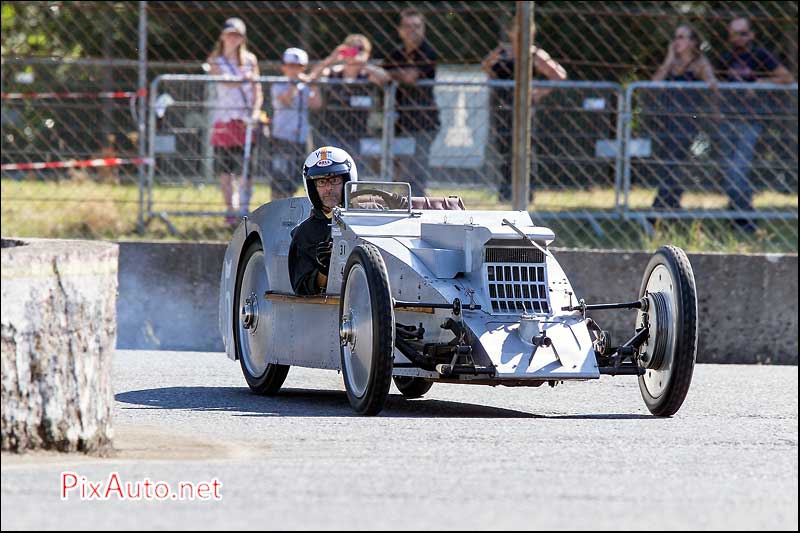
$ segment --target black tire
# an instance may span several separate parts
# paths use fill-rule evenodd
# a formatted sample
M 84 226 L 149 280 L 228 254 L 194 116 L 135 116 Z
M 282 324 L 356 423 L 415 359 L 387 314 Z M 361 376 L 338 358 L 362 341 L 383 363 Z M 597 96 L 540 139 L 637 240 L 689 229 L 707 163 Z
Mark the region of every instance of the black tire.
M 639 377 L 640 391 L 650 412 L 656 416 L 669 417 L 677 412 L 686 398 L 691 382 L 696 358 L 698 335 L 698 311 L 696 287 L 692 267 L 684 251 L 676 246 L 663 246 L 656 251 L 647 266 L 639 292 L 640 298 L 644 296 L 649 278 L 657 267 L 662 266 L 669 270 L 672 282 L 676 285 L 671 292 L 675 303 L 674 308 L 676 329 L 673 333 L 675 338 L 674 349 L 670 357 L 665 357 L 660 369 L 665 369 L 668 362 L 672 365 L 665 377 L 667 381 L 665 386 L 659 381 L 664 390 L 658 395 L 651 394 L 646 381 L 648 374 Z
M 430 390 L 433 385 L 433 382 L 422 378 L 406 376 L 394 376 L 393 378 L 396 386 L 405 399 L 414 399 L 422 397 Z
M 247 367 L 243 356 L 242 343 L 240 336 L 240 300 L 243 276 L 249 262 L 259 253 L 263 254 L 263 248 L 261 242 L 257 240 L 249 244 L 243 255 L 238 267 L 233 310 L 233 326 L 236 357 L 239 361 L 245 379 L 252 392 L 259 395 L 271 396 L 278 393 L 287 376 L 290 365 L 268 364 L 261 375 L 253 375 Z
M 341 365 L 345 388 L 351 406 L 358 414 L 371 416 L 379 413 L 384 407 L 390 388 L 393 365 L 395 324 L 393 306 L 386 267 L 378 249 L 373 245 L 364 243 L 355 247 L 349 257 L 343 274 L 339 313 L 340 325 L 345 314 L 349 317 L 353 315 L 353 305 L 345 309 L 346 301 L 349 297 L 347 291 L 349 282 L 361 284 L 366 279 L 366 292 L 369 296 L 369 307 L 359 319 L 371 333 L 371 341 L 364 352 L 353 352 L 351 343 L 340 344 Z M 369 359 L 369 373 L 364 373 L 355 368 L 356 363 L 347 363 L 350 358 L 357 359 L 359 353 Z M 365 375 L 363 384 L 351 382 L 351 376 L 360 373 Z M 351 276 L 354 280 L 358 275 L 359 281 L 351 281 Z M 363 304 L 363 300 L 356 302 Z

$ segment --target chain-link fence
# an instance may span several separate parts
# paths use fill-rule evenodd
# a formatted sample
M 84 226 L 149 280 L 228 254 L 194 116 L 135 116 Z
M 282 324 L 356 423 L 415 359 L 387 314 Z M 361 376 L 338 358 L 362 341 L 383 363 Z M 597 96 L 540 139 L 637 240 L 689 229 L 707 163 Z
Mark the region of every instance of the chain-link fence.
M 508 208 L 510 181 L 514 2 L 147 2 L 5 2 L 2 11 L 2 223 L 14 234 L 119 237 L 143 228 L 149 236 L 168 235 L 167 228 L 186 238 L 225 238 L 229 231 L 224 217 L 285 194 L 302 194 L 297 161 L 315 144 L 340 144 L 355 154 L 362 176 L 411 181 L 415 194 L 462 195 L 468 208 Z M 541 2 L 535 4 L 535 19 L 530 210 L 536 220 L 555 229 L 561 245 L 639 248 L 669 240 L 692 249 L 797 251 L 797 85 L 791 83 L 797 76 L 797 2 Z M 214 140 L 217 85 L 238 89 L 209 77 L 209 58 L 227 18 L 239 16 L 246 25 L 246 46 L 255 56 L 261 74 L 262 108 L 273 122 L 266 130 L 254 124 L 246 166 L 244 148 L 220 157 Z M 372 75 L 339 63 L 313 81 L 285 80 L 281 62 L 285 48 L 300 47 L 309 54 L 308 74 L 352 34 L 366 36 Z M 302 85 L 295 113 L 275 110 L 274 88 Z M 287 122 L 308 113 L 308 127 L 286 142 Z M 705 87 L 704 57 L 719 84 L 715 90 Z M 687 28 L 690 53 L 675 44 Z M 140 60 L 140 40 L 146 40 L 146 62 Z
M 170 224 L 170 219 L 179 216 L 225 216 L 246 214 L 248 210 L 277 197 L 303 195 L 302 166 L 306 155 L 317 145 L 333 145 L 342 147 L 357 158 L 362 179 L 384 180 L 392 178 L 387 166 L 384 115 L 385 89 L 392 87 L 364 81 L 344 82 L 340 80 L 306 83 L 284 77 L 264 76 L 257 79 L 265 100 L 263 108 L 272 119 L 270 126 L 244 124 L 238 134 L 246 142 L 228 147 L 214 140 L 219 133 L 221 116 L 232 111 L 229 101 L 224 98 L 224 90 L 232 90 L 235 96 L 243 83 L 231 81 L 231 77 L 202 75 L 162 75 L 151 84 L 151 103 L 149 107 L 149 158 L 155 162 L 149 168 L 146 190 L 145 223 L 157 218 Z M 232 175 L 230 188 L 218 201 L 192 201 L 187 198 L 208 187 L 214 187 L 222 173 Z M 304 95 L 296 99 L 297 109 L 280 104 L 279 97 L 290 90 Z
M 754 232 L 760 225 L 797 218 L 796 192 L 798 185 L 797 132 L 798 85 L 729 83 L 711 89 L 704 83 L 637 82 L 628 85 L 626 104 L 626 147 L 624 174 L 624 202 L 627 216 L 636 218 L 649 228 L 649 224 L 675 218 L 708 219 L 731 219 L 739 231 Z M 652 203 L 647 209 L 630 210 L 632 187 L 657 190 Z M 683 204 L 692 204 L 691 195 L 702 202 L 698 207 L 687 209 Z

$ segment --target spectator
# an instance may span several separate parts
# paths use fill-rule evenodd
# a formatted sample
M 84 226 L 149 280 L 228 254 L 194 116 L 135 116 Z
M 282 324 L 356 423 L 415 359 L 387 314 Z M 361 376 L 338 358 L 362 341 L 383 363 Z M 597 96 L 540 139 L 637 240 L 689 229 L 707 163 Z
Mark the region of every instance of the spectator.
M 756 91 L 745 93 L 732 90 L 729 105 L 733 108 L 728 110 L 737 116 L 748 115 L 745 119 L 728 119 L 722 126 L 722 136 L 721 151 L 724 176 L 724 186 L 729 199 L 729 208 L 738 211 L 749 211 L 753 210 L 752 199 L 753 192 L 750 175 L 756 147 L 764 126 L 751 116 L 768 112 L 770 106 L 765 104 L 765 96 Z M 726 81 L 734 82 L 787 84 L 794 82 L 791 73 L 768 51 L 755 45 L 754 40 L 755 36 L 750 21 L 746 18 L 739 17 L 731 21 L 728 27 L 731 49 L 722 54 L 720 70 Z M 741 228 L 751 232 L 756 228 L 754 222 L 749 219 L 742 218 L 734 220 Z
M 215 171 L 220 177 L 224 199 L 227 208 L 226 223 L 237 224 L 237 218 L 233 213 L 238 210 L 238 191 L 234 191 L 235 176 L 242 176 L 246 127 L 248 122 L 257 123 L 259 119 L 263 100 L 261 85 L 255 81 L 251 83 L 216 83 L 216 101 L 213 105 L 213 126 L 211 142 L 214 147 L 215 157 Z M 256 57 L 246 48 L 246 26 L 240 18 L 229 18 L 225 23 L 208 61 L 212 75 L 229 75 L 253 81 L 260 75 Z M 243 183 L 242 198 L 246 200 L 241 207 L 246 212 L 252 186 L 252 175 L 248 175 L 247 183 Z M 253 142 L 258 137 L 253 135 Z
M 425 196 L 428 173 L 428 164 L 430 144 L 435 137 L 440 125 L 432 87 L 415 87 L 417 80 L 434 80 L 437 55 L 425 39 L 425 21 L 422 14 L 414 8 L 407 8 L 401 12 L 399 25 L 397 31 L 403 43 L 391 52 L 383 65 L 393 80 L 400 82 L 396 95 L 396 103 L 398 111 L 395 131 L 396 139 L 409 139 L 408 143 L 413 143 L 413 150 L 412 154 L 395 156 L 395 180 L 400 181 L 410 181 L 412 196 Z
M 321 100 L 318 89 L 308 84 L 308 79 L 304 72 L 308 62 L 308 55 L 304 50 L 297 48 L 289 48 L 282 55 L 281 73 L 292 81 L 275 83 L 271 88 L 271 98 L 273 111 L 272 126 L 272 177 L 271 196 L 272 200 L 293 196 L 300 182 L 298 171 L 302 167 L 307 149 L 307 143 L 309 132 L 309 109 L 315 110 L 321 108 Z
M 507 202 L 511 200 L 511 156 L 514 87 L 497 87 L 492 92 L 494 116 L 493 125 L 495 143 L 501 159 L 500 170 L 500 181 L 498 185 L 498 196 L 500 201 Z M 482 62 L 482 68 L 491 79 L 506 80 L 515 79 L 515 62 L 514 51 L 517 45 L 518 35 L 516 19 L 513 19 L 508 32 L 510 43 L 502 43 L 491 52 Z M 567 79 L 567 74 L 564 68 L 542 49 L 532 45 L 531 50 L 533 74 L 539 73 L 549 80 L 562 81 Z M 552 90 L 548 88 L 537 88 L 531 91 L 531 104 L 536 105 Z M 532 40 L 535 33 L 535 27 L 532 27 Z
M 653 209 L 678 209 L 685 185 L 690 177 L 685 171 L 687 161 L 691 156 L 691 147 L 698 133 L 696 113 L 701 104 L 697 98 L 707 101 L 706 95 L 687 89 L 673 89 L 664 93 L 658 112 L 663 113 L 663 119 L 659 125 L 661 141 L 662 160 L 667 161 L 667 170 L 659 181 L 657 193 L 653 205 Z M 717 81 L 710 62 L 700 49 L 700 40 L 694 29 L 685 24 L 677 27 L 674 36 L 668 47 L 665 59 L 653 77 L 652 81 L 696 82 L 703 81 L 709 84 L 713 90 L 717 91 Z
M 356 84 L 337 83 L 328 85 L 323 92 L 325 103 L 325 111 L 317 128 L 322 141 L 315 144 L 339 147 L 351 154 L 360 154 L 360 140 L 368 134 L 370 113 L 376 110 L 378 104 L 375 91 L 370 87 L 362 83 Z M 313 68 L 309 78 L 314 81 L 320 77 L 347 82 L 368 80 L 377 85 L 382 85 L 390 81 L 390 77 L 381 67 L 368 64 L 371 52 L 371 43 L 363 34 L 351 34 L 325 59 Z

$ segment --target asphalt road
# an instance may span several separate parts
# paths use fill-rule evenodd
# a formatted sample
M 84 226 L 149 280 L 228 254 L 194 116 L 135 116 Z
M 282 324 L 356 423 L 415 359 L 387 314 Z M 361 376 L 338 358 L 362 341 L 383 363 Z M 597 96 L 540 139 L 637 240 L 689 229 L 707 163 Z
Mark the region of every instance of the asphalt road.
M 339 373 L 292 368 L 280 398 L 262 398 L 249 394 L 238 366 L 222 354 L 121 351 L 115 357 L 115 453 L 105 458 L 38 453 L 24 456 L 2 455 L 2 529 L 186 529 L 193 528 L 310 529 L 798 529 L 798 367 L 698 365 L 687 402 L 673 419 L 649 417 L 634 377 L 623 377 L 534 389 L 436 384 L 423 400 L 406 401 L 394 390 L 382 415 L 371 419 L 352 415 Z M 61 500 L 60 474 L 70 470 L 88 483 L 106 481 L 114 471 L 121 482 L 164 481 L 176 487 L 180 481 L 220 481 L 220 500 L 82 501 L 75 488 Z

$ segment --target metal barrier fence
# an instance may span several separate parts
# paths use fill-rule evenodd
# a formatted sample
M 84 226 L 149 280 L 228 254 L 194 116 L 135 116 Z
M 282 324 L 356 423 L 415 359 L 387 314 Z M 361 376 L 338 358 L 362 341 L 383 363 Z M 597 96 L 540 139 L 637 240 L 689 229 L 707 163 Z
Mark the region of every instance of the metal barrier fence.
M 723 83 L 714 88 L 703 82 L 634 82 L 626 88 L 624 123 L 625 135 L 624 168 L 624 216 L 639 220 L 649 231 L 653 222 L 664 219 L 731 219 L 738 232 L 754 232 L 758 226 L 757 220 L 797 219 L 798 161 L 798 86 L 761 83 Z M 656 191 L 651 204 L 638 209 L 631 207 L 632 187 Z M 687 202 L 685 197 L 693 195 L 695 200 Z
M 177 216 L 230 216 L 243 214 L 272 198 L 302 194 L 302 165 L 306 156 L 314 146 L 329 144 L 345 148 L 359 161 L 359 174 L 365 179 L 388 179 L 386 151 L 383 143 L 387 142 L 384 107 L 390 101 L 384 94 L 385 87 L 366 81 L 345 82 L 341 80 L 305 83 L 283 77 L 263 76 L 258 79 L 270 124 L 265 127 L 252 127 L 245 130 L 242 140 L 234 148 L 214 147 L 215 124 L 227 119 L 226 99 L 220 97 L 221 88 L 231 85 L 236 96 L 239 85 L 251 84 L 232 81 L 231 77 L 199 75 L 162 75 L 151 83 L 149 114 L 149 157 L 155 162 L 149 169 L 145 195 L 144 224 L 156 217 L 169 223 L 169 218 Z M 195 202 L 187 198 L 200 188 L 217 185 L 221 174 L 234 175 L 232 190 L 209 201 Z M 281 104 L 277 98 L 290 90 L 304 94 L 293 99 L 294 105 Z
M 331 144 L 343 147 L 356 158 L 361 178 L 411 182 L 413 195 L 467 193 L 470 208 L 495 208 L 500 205 L 510 206 L 511 116 L 513 81 L 421 81 L 416 89 L 430 93 L 421 105 L 407 98 L 397 104 L 398 83 L 379 86 L 366 81 L 350 82 L 326 79 L 308 84 L 267 76 L 259 78 L 268 115 L 273 118 L 270 137 L 255 136 L 247 167 L 250 182 L 240 180 L 241 196 L 248 197 L 247 188 L 255 188 L 254 204 L 236 202 L 236 193 L 218 197 L 216 209 L 198 209 L 191 198 L 199 187 L 213 186 L 218 182 L 214 148 L 211 141 L 215 113 L 221 109 L 214 88 L 230 82 L 230 78 L 199 75 L 168 75 L 156 77 L 150 88 L 149 157 L 156 162 L 149 170 L 144 222 L 178 216 L 225 215 L 240 214 L 282 192 L 302 195 L 301 167 L 304 156 L 314 147 Z M 543 198 L 534 212 L 541 221 L 587 219 L 596 233 L 602 233 L 596 219 L 615 220 L 619 202 L 622 87 L 612 82 L 533 82 L 534 88 L 548 94 L 533 105 L 532 199 L 542 192 Z M 275 97 L 292 84 L 320 95 L 317 107 L 305 99 L 294 99 L 297 112 L 289 115 L 297 124 L 288 143 L 285 121 Z M 580 209 L 584 198 L 595 190 L 602 191 L 587 209 Z M 585 232 L 583 225 L 564 227 L 567 232 Z M 234 156 L 243 161 L 246 153 L 242 150 Z M 547 198 L 563 198 L 560 203 Z M 174 194 L 163 194 L 169 188 Z
M 136 33 L 142 5 L 145 9 L 148 62 L 194 62 L 195 68 L 210 52 L 227 17 L 240 17 L 247 25 L 248 46 L 261 61 L 274 61 L 275 70 L 261 70 L 266 74 L 278 74 L 277 65 L 285 48 L 296 45 L 308 51 L 312 61 L 325 57 L 348 33 L 362 33 L 373 42 L 373 57 L 384 58 L 399 42 L 400 13 L 407 8 L 415 8 L 425 19 L 424 36 L 442 64 L 478 64 L 498 43 L 508 41 L 507 30 L 516 10 L 516 2 L 478 0 L 470 2 L 420 1 L 279 0 L 266 2 L 248 0 L 170 1 L 135 2 L 131 0 L 110 2 L 95 1 L 65 2 L 16 1 L 4 3 L 3 57 L 29 56 L 120 58 L 135 60 L 138 55 Z M 568 71 L 570 79 L 625 81 L 647 78 L 660 64 L 677 25 L 689 24 L 696 30 L 711 58 L 728 47 L 728 23 L 738 16 L 750 19 L 756 42 L 779 57 L 791 72 L 797 73 L 798 2 L 794 1 L 754 1 L 698 2 L 633 0 L 622 2 L 611 0 L 597 0 L 590 2 L 561 2 L 543 1 L 535 3 L 536 44 L 548 51 Z
M 607 82 L 567 81 L 533 81 L 531 87 L 539 97 L 532 105 L 530 208 L 535 220 L 544 224 L 560 221 L 560 235 L 567 242 L 592 242 L 605 233 L 600 221 L 611 230 L 617 229 L 622 164 L 622 127 L 623 90 L 619 84 Z M 451 81 L 443 75 L 443 80 L 418 82 L 419 86 L 432 86 L 441 118 L 441 130 L 425 130 L 430 148 L 430 168 L 418 168 L 430 184 L 447 193 L 472 189 L 481 194 L 469 199 L 470 207 L 510 208 L 511 202 L 511 157 L 513 80 Z M 398 106 L 398 116 L 404 110 Z
M 797 85 L 720 84 L 714 91 L 703 83 L 635 82 L 624 89 L 618 84 L 603 82 L 536 82 L 533 87 L 548 94 L 533 104 L 531 211 L 542 224 L 558 224 L 563 240 L 582 242 L 628 232 L 631 220 L 652 235 L 656 221 L 671 219 L 729 219 L 735 232 L 750 234 L 758 227 L 757 219 L 797 221 Z M 266 186 L 286 173 L 293 182 L 291 193 L 303 194 L 300 173 L 303 155 L 316 146 L 336 143 L 351 152 L 359 163 L 362 177 L 412 182 L 415 194 L 463 193 L 472 208 L 508 206 L 510 175 L 510 103 L 513 81 L 454 81 L 445 75 L 442 80 L 418 82 L 417 86 L 432 91 L 424 105 L 397 105 L 398 84 L 379 86 L 366 82 L 344 83 L 338 80 L 321 80 L 309 85 L 321 94 L 320 109 L 308 109 L 308 131 L 289 158 L 279 139 L 261 140 L 253 150 L 251 170 L 254 183 Z M 207 186 L 218 183 L 213 171 L 214 150 L 210 143 L 214 85 L 226 78 L 190 75 L 158 77 L 151 87 L 149 156 L 155 160 L 148 183 L 146 220 L 180 215 L 227 214 L 221 210 L 194 210 L 184 187 L 168 198 L 177 208 L 153 203 L 153 186 Z M 260 77 L 266 95 L 288 81 L 285 77 Z M 265 107 L 274 117 L 273 98 L 265 98 Z M 267 199 L 265 187 L 255 202 Z

